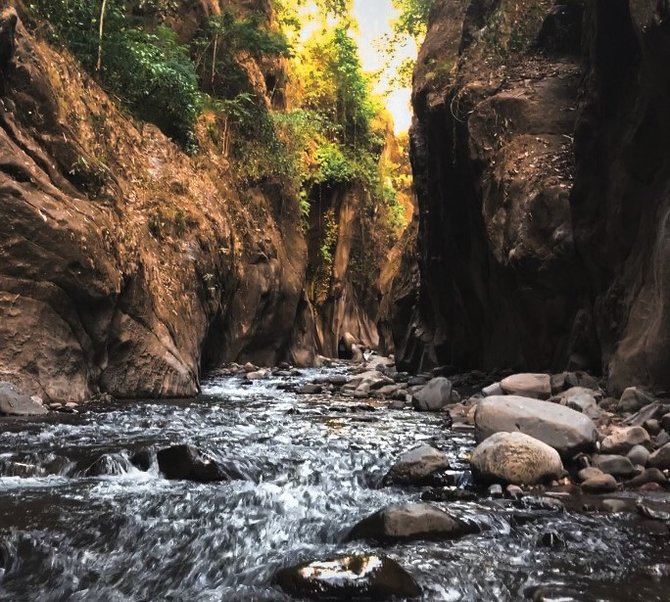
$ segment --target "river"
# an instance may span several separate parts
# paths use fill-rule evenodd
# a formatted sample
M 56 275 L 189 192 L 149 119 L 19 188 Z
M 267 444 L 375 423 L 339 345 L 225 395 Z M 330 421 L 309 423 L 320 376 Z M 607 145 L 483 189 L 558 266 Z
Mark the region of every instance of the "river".
M 365 542 L 342 543 L 345 533 L 358 520 L 392 502 L 420 500 L 421 490 L 378 487 L 396 455 L 426 441 L 446 451 L 456 475 L 467 469 L 467 455 L 474 445 L 470 432 L 450 429 L 444 415 L 390 410 L 331 395 L 298 395 L 276 388 L 290 380 L 302 382 L 347 369 L 305 370 L 303 376 L 259 381 L 245 387 L 239 378 L 221 377 L 208 380 L 197 400 L 166 402 L 123 402 L 112 408 L 95 407 L 74 415 L 56 414 L 37 420 L 2 420 L 0 442 L 0 534 L 2 557 L 0 601 L 273 601 L 290 600 L 273 583 L 273 574 L 283 566 L 342 553 L 375 551 L 389 555 L 414 574 L 423 589 L 423 600 L 531 600 L 540 585 L 546 600 L 668 600 L 668 577 L 649 577 L 657 565 L 670 562 L 667 534 L 644 525 L 630 514 L 560 512 L 532 502 L 527 509 L 483 495 L 474 500 L 448 503 L 450 512 L 480 525 L 483 533 L 451 542 L 420 542 L 379 549 Z M 162 479 L 154 463 L 148 472 L 139 471 L 128 460 L 133 452 L 144 447 L 188 442 L 241 473 L 244 479 L 210 485 Z M 106 476 L 86 476 L 86 468 L 106 453 Z

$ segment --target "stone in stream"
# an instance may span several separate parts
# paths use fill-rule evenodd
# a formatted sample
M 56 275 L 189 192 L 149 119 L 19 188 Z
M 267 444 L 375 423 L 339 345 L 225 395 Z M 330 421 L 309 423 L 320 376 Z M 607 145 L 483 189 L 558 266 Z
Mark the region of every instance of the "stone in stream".
M 127 467 L 122 459 L 111 454 L 104 454 L 92 463 L 84 472 L 84 476 L 89 477 L 94 477 L 110 475 L 115 476 L 121 475 L 127 473 Z
M 439 411 L 451 402 L 452 396 L 452 384 L 447 378 L 441 377 L 431 379 L 420 391 L 413 395 L 412 403 L 415 409 L 422 411 Z
M 417 486 L 428 485 L 444 485 L 445 477 L 444 472 L 450 467 L 445 454 L 429 445 L 424 444 L 401 455 L 384 478 L 384 484 Z
M 510 395 L 487 397 L 477 402 L 475 418 L 475 435 L 478 443 L 498 432 L 520 432 L 535 438 L 554 448 L 563 458 L 571 458 L 581 451 L 592 451 L 595 445 L 597 433 L 594 423 L 589 417 L 564 406 L 545 401 L 524 397 Z
M 601 452 L 604 454 L 627 454 L 631 449 L 637 445 L 648 446 L 651 444 L 651 439 L 649 434 L 645 429 L 640 426 L 632 426 L 619 429 L 608 436 L 601 442 Z
M 159 450 L 156 455 L 159 469 L 168 480 L 190 480 L 204 483 L 243 478 L 241 474 L 234 469 L 228 470 L 212 459 L 208 457 L 189 445 L 178 445 Z
M 523 373 L 509 376 L 505 378 L 500 382 L 500 386 L 507 395 L 517 395 L 539 399 L 547 399 L 552 395 L 551 378 L 548 374 L 539 374 Z
M 605 474 L 599 469 L 594 467 L 587 467 L 580 470 L 577 474 L 579 481 L 583 482 L 595 477 Z
M 41 403 L 19 391 L 19 389 L 9 382 L 0 382 L 0 415 L 17 416 L 22 416 L 43 415 L 49 412 Z
M 666 500 L 657 501 L 648 499 L 641 499 L 637 501 L 637 508 L 640 514 L 653 520 L 670 521 L 670 503 Z
M 665 487 L 668 483 L 668 479 L 663 473 L 663 472 L 656 468 L 647 468 L 640 474 L 634 477 L 625 483 L 626 488 L 638 488 L 649 483 L 656 483 Z
M 644 467 L 647 463 L 651 454 L 649 450 L 645 446 L 639 445 L 635 445 L 627 454 L 628 458 L 634 466 L 640 466 Z
M 648 464 L 650 467 L 657 468 L 661 470 L 665 470 L 670 469 L 670 443 L 666 443 L 659 449 L 652 453 L 648 460 Z
M 624 456 L 608 454 L 604 454 L 602 455 L 594 455 L 592 459 L 594 467 L 598 468 L 604 473 L 609 474 L 615 477 L 624 478 L 630 478 L 636 473 L 636 469 L 628 458 Z
M 283 591 L 292 596 L 317 600 L 339 600 L 346 601 L 355 599 L 374 600 L 389 600 L 401 598 L 418 598 L 421 594 L 421 590 L 415 579 L 395 561 L 387 557 L 379 555 L 353 555 L 306 563 L 280 570 L 276 576 L 276 581 Z
M 297 388 L 294 392 L 301 395 L 307 395 L 318 394 L 322 393 L 323 389 L 322 385 L 314 384 L 306 384 Z
M 153 462 L 153 454 L 151 449 L 147 448 L 143 448 L 136 451 L 130 458 L 130 462 L 138 469 L 145 472 L 149 470 Z
M 424 540 L 442 540 L 453 539 L 479 532 L 479 528 L 463 521 L 432 505 L 423 503 L 409 503 L 389 506 L 364 519 L 354 526 L 347 536 L 347 541 L 362 539 L 375 541 L 385 544 L 390 544 L 403 541 Z
M 649 393 L 638 387 L 630 387 L 625 389 L 620 399 L 618 406 L 618 410 L 621 412 L 638 412 L 644 407 L 654 402 L 655 398 Z
M 582 490 L 586 493 L 598 494 L 603 493 L 610 493 L 616 491 L 618 487 L 618 484 L 616 480 L 611 474 L 603 474 L 591 477 L 581 484 Z
M 560 456 L 557 451 L 539 440 L 519 432 L 510 433 L 506 432 L 501 432 L 493 435 L 480 443 L 474 451 L 470 460 L 475 476 L 480 480 L 486 482 L 492 481 L 518 485 L 531 485 L 559 478 L 564 471 Z

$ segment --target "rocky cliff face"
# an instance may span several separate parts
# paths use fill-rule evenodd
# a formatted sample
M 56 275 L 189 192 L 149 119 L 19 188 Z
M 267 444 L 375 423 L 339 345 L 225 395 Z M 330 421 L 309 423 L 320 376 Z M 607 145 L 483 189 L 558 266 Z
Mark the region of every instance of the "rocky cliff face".
M 666 107 L 670 73 L 666 68 L 670 46 L 670 20 L 668 2 L 582 1 L 437 0 L 415 73 L 414 94 L 413 162 L 419 199 L 419 298 L 402 337 L 395 336 L 401 360 L 414 366 L 439 363 L 470 367 L 522 366 L 528 369 L 561 369 L 567 366 L 605 371 L 614 390 L 631 383 L 670 388 L 670 321 L 668 317 L 670 248 L 668 229 L 670 168 L 663 146 L 670 122 Z
M 292 331 L 302 294 L 307 249 L 299 227 L 298 204 L 270 183 L 262 189 L 242 190 L 236 187 L 225 158 L 206 142 L 198 156 L 190 159 L 152 125 L 138 125 L 121 113 L 97 85 L 66 54 L 58 54 L 28 33 L 12 8 L 6 8 L 1 16 L 0 197 L 3 218 L 0 228 L 0 376 L 48 399 L 82 400 L 101 390 L 121 397 L 194 395 L 200 372 L 205 364 L 225 358 L 271 364 L 288 355 Z

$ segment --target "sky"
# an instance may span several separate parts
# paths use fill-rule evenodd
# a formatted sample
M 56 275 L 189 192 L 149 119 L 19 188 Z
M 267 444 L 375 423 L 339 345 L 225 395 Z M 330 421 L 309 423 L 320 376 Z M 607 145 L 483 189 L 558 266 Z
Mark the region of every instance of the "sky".
M 359 24 L 359 30 L 357 34 L 363 68 L 367 71 L 377 71 L 383 67 L 387 59 L 379 48 L 379 41 L 382 36 L 391 32 L 391 22 L 396 15 L 391 0 L 354 0 L 354 12 Z M 387 98 L 387 107 L 394 119 L 396 133 L 408 131 L 411 121 L 412 113 L 410 105 L 411 90 L 407 88 L 401 88 L 393 91 Z M 417 50 L 414 44 L 410 43 L 398 53 L 398 62 L 406 58 L 416 59 Z M 376 92 L 384 92 L 388 87 L 388 74 L 382 80 Z

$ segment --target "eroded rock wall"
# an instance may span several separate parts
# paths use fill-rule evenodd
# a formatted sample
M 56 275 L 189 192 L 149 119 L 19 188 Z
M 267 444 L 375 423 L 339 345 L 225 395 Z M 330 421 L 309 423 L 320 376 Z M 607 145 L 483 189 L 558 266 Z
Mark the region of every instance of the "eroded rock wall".
M 302 294 L 307 248 L 299 228 L 298 203 L 272 184 L 253 190 L 239 190 L 230 174 L 230 166 L 215 147 L 205 144 L 197 157 L 189 158 L 153 126 L 136 124 L 123 114 L 66 53 L 57 53 L 28 33 L 12 8 L 5 8 L 0 19 L 1 70 L 0 139 L 0 198 L 3 219 L 0 224 L 0 369 L 1 377 L 49 400 L 82 400 L 102 390 L 121 397 L 180 396 L 196 394 L 202 365 L 224 359 L 272 364 L 287 356 Z
M 415 367 L 440 363 L 464 367 L 519 367 L 542 370 L 572 367 L 606 372 L 614 390 L 633 383 L 660 388 L 670 387 L 670 323 L 668 319 L 668 184 L 670 168 L 662 144 L 668 129 L 667 95 L 670 76 L 668 69 L 668 2 L 578 1 L 437 0 L 415 73 L 413 99 L 416 117 L 412 135 L 412 156 L 419 202 L 419 294 L 400 346 L 395 336 L 401 362 Z

